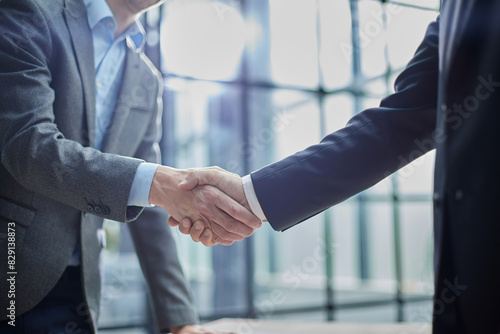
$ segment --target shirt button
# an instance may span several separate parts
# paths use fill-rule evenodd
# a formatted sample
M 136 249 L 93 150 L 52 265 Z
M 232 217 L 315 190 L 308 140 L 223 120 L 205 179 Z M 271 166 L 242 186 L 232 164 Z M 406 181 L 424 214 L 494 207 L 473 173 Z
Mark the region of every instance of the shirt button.
M 447 107 L 446 104 L 442 103 L 444 104 L 441 104 L 441 111 L 446 112 L 447 111 Z
M 97 82 L 96 86 L 97 86 L 98 89 L 102 87 L 102 83 L 101 82 Z
M 457 190 L 455 193 L 455 198 L 458 202 L 459 201 L 463 198 L 463 194 L 464 195 L 462 190 Z
M 109 22 L 108 24 L 110 27 L 114 27 L 115 26 L 114 22 Z

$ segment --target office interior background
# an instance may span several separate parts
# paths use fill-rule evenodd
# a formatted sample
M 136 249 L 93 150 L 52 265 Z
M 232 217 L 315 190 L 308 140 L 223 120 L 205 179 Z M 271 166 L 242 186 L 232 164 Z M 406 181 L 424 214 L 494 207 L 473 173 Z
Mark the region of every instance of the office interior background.
M 424 35 L 427 25 L 438 16 L 440 0 L 168 0 L 165 4 L 144 16 L 142 20 L 149 36 L 145 51 L 164 75 L 164 104 L 162 148 L 164 164 L 181 168 L 217 165 L 236 173 L 243 175 L 320 141 L 323 136 L 344 126 L 350 117 L 366 108 L 377 106 L 382 98 L 393 91 L 394 80 L 411 58 Z M 219 246 L 207 248 L 175 230 L 179 254 L 202 321 L 230 317 L 321 321 L 430 323 L 432 319 L 432 189 L 434 156 L 432 151 L 371 188 L 285 232 L 275 232 L 267 223 L 250 238 L 228 247 Z M 107 244 L 104 254 L 104 277 L 100 323 L 103 333 L 154 333 L 147 289 L 127 229 L 116 222 L 107 221 Z

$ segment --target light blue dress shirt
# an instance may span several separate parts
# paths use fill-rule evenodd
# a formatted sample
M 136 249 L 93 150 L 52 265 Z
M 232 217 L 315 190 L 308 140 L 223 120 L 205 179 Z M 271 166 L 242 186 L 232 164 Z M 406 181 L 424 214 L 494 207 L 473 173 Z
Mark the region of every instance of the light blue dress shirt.
M 144 31 L 140 23 L 136 22 L 123 33 L 114 40 L 114 35 L 117 25 L 113 13 L 105 0 L 84 0 L 87 11 L 88 22 L 92 32 L 94 51 L 94 56 L 96 87 L 95 148 L 102 149 L 107 132 L 112 122 L 113 114 L 119 95 L 124 70 L 127 47 L 127 42 L 139 50 L 143 47 L 145 40 Z M 128 205 L 141 206 L 149 206 L 149 194 L 153 177 L 158 165 L 143 162 L 137 169 L 129 196 Z

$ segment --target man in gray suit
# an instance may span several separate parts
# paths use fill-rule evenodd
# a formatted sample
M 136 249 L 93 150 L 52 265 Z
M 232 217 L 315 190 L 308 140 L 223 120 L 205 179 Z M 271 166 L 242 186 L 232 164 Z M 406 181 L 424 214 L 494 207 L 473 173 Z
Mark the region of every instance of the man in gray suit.
M 231 200 L 214 187 L 207 187 L 189 192 L 178 191 L 177 184 L 188 172 L 158 165 L 160 161 L 158 148 L 162 86 L 159 73 L 140 50 L 145 37 L 135 17 L 162 1 L 155 0 L 1 0 L 0 5 L 0 204 L 0 328 L 1 333 L 96 333 L 99 310 L 100 288 L 99 259 L 103 236 L 103 218 L 125 222 L 138 221 L 128 224 L 151 293 L 158 329 L 180 334 L 209 332 L 195 325 L 197 320 L 163 209 L 150 208 L 138 219 L 145 206 L 160 205 L 178 220 L 184 217 L 201 218 L 226 240 L 239 240 L 251 234 L 261 223 L 248 209 L 248 203 Z

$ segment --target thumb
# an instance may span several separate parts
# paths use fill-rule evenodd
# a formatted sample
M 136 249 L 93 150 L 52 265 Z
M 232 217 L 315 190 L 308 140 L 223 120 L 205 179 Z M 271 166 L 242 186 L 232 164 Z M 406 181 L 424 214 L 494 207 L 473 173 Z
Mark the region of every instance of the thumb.
M 194 188 L 198 185 L 199 181 L 197 176 L 195 172 L 194 171 L 190 171 L 184 180 L 181 181 L 178 185 L 179 188 L 183 190 L 190 190 Z
M 185 190 L 190 190 L 194 188 L 199 185 L 214 185 L 213 178 L 211 172 L 207 171 L 191 170 L 188 174 L 185 179 L 178 184 L 178 188 Z
M 176 227 L 180 225 L 180 223 L 175 219 L 171 216 L 170 216 L 167 221 L 168 225 L 170 225 L 172 227 Z

